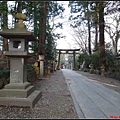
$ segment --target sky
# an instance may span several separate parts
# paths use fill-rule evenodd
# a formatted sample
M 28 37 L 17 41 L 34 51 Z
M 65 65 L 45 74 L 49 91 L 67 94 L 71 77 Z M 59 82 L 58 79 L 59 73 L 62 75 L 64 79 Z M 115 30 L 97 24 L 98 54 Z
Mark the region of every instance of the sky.
M 70 8 L 68 8 L 68 5 L 69 1 L 59 1 L 59 3 L 64 3 L 64 6 L 63 7 L 65 8 L 64 17 L 66 17 L 62 20 L 61 18 L 60 21 L 63 21 L 63 29 L 61 30 L 62 29 L 57 29 L 56 32 L 61 33 L 61 34 L 67 36 L 64 38 L 60 38 L 62 39 L 57 40 L 57 49 L 79 49 L 79 46 L 76 45 L 74 41 L 74 39 L 72 35 L 69 33 L 72 33 L 72 28 L 70 28 L 70 22 L 65 22 L 64 24 L 64 21 L 68 21 L 68 18 L 70 14 Z M 105 42 L 110 42 L 111 41 L 109 36 L 105 31 Z M 118 49 L 120 49 L 120 39 L 118 42 Z M 109 20 L 108 20 L 110 24 L 113 24 L 113 21 L 109 19 Z M 109 16 L 107 17 L 109 18 Z
M 64 38 L 60 38 L 62 39 L 57 40 L 57 47 L 55 48 L 60 49 L 79 49 L 75 44 L 75 43 L 71 34 L 70 22 L 68 22 L 68 20 L 70 13 L 70 8 L 68 8 L 68 5 L 69 1 L 59 1 L 59 2 L 64 4 L 64 6 L 62 6 L 66 9 L 65 10 L 63 17 L 64 15 L 64 19 L 60 19 L 60 22 L 63 22 L 63 29 L 57 29 L 56 32 L 60 33 L 65 36 L 67 37 Z
M 60 1 L 58 2 L 64 4 L 64 6 L 63 6 L 65 9 L 64 14 L 63 12 L 64 19 L 60 19 L 55 21 L 58 22 L 63 22 L 63 29 L 60 29 L 60 28 L 55 31 L 58 33 L 62 33 L 60 34 L 67 36 L 65 38 L 61 38 L 58 40 L 57 41 L 57 47 L 55 48 L 60 49 L 79 49 L 79 47 L 76 43 L 73 36 L 71 35 L 74 34 L 71 27 L 70 26 L 71 21 L 68 21 L 68 19 L 70 15 L 70 8 L 68 6 L 69 1 Z

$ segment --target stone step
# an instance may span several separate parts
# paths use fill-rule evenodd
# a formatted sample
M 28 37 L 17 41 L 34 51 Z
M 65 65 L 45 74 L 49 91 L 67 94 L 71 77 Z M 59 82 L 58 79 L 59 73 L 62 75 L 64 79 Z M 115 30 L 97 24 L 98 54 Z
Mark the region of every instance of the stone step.
M 33 108 L 34 106 L 38 101 L 41 97 L 42 95 L 42 91 L 38 90 L 35 90 L 29 97 L 25 98 L 10 97 L 0 97 L 0 106 L 13 106 L 28 107 Z
M 34 106 L 37 102 L 42 96 L 42 91 L 40 90 L 35 90 L 29 97 L 28 95 L 29 102 L 30 100 L 31 107 L 35 107 Z
M 35 87 L 33 86 L 29 86 L 28 88 L 24 89 L 1 89 L 0 92 L 0 97 L 14 97 L 23 98 L 27 98 L 33 91 L 34 93 Z
M 4 88 L 9 89 L 24 89 L 28 88 L 31 84 L 28 82 L 24 82 L 26 83 L 11 83 L 4 86 Z

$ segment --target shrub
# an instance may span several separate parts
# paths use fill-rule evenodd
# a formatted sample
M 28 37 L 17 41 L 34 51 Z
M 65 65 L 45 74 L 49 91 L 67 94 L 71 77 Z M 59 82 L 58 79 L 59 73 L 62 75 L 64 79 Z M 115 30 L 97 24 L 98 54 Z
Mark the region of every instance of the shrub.
M 80 56 L 78 58 L 78 63 L 79 61 L 81 65 L 83 62 L 84 60 L 85 62 L 85 67 L 88 68 L 89 68 L 89 64 L 91 63 L 91 58 L 88 54 L 84 53 L 80 54 Z
M 116 64 L 116 60 L 117 60 L 115 55 L 112 55 L 114 54 L 110 51 L 106 50 L 106 70 L 109 71 L 115 72 L 117 69 L 115 68 L 117 68 Z
M 32 65 L 27 65 L 27 71 L 30 72 L 35 70 L 34 66 Z
M 99 61 L 100 57 L 99 56 L 99 52 L 97 51 L 95 52 L 91 55 L 91 64 L 93 64 L 93 68 L 95 69 L 99 69 Z
M 6 78 L 6 79 L 10 77 L 10 70 L 8 69 L 2 69 L 4 70 L 0 70 L 0 78 Z M 31 65 L 27 65 L 27 68 L 28 72 L 31 72 L 35 70 L 35 68 Z
M 6 79 L 10 77 L 10 70 L 1 70 L 0 73 L 0 78 L 6 78 Z

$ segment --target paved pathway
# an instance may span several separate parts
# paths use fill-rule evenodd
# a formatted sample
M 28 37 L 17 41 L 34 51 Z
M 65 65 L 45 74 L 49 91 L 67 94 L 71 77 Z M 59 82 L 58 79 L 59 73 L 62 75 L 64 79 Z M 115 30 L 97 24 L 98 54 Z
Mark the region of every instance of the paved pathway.
M 63 75 L 64 75 L 68 86 L 74 102 L 76 110 L 78 114 L 79 118 L 111 118 L 113 117 L 120 118 L 120 95 L 119 93 L 100 84 L 89 80 L 88 78 L 79 74 L 74 71 L 67 69 L 62 69 Z

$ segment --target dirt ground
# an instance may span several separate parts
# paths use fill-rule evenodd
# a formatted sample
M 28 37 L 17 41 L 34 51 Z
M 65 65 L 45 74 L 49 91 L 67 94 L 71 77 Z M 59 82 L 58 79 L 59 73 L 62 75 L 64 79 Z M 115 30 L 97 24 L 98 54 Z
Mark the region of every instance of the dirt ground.
M 114 78 L 103 77 L 99 75 L 95 74 L 90 74 L 89 72 L 85 72 L 78 70 L 80 71 L 76 71 L 76 72 L 81 74 L 82 75 L 86 76 L 88 78 L 92 81 L 99 83 L 107 87 L 109 87 L 109 88 L 114 90 L 120 93 L 120 80 L 112 79 Z

